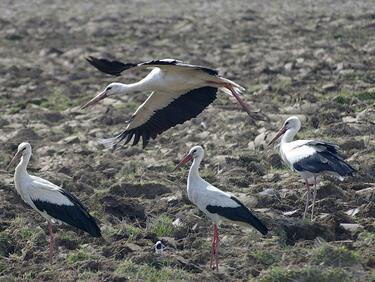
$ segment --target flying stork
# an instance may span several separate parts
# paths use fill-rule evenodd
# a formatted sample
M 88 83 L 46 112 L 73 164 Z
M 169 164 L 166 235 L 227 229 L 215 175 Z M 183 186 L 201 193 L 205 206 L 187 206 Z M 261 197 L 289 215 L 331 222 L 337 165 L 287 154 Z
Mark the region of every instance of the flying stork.
M 219 76 L 216 70 L 200 66 L 187 64 L 174 59 L 168 59 L 156 60 L 135 64 L 121 62 L 95 58 L 90 56 L 87 60 L 92 65 L 99 70 L 105 73 L 117 76 L 127 69 L 135 69 L 152 68 L 151 72 L 141 80 L 133 84 L 113 83 L 109 84 L 106 88 L 95 97 L 80 108 L 84 109 L 93 105 L 107 97 L 118 94 L 129 94 L 140 91 L 150 91 L 152 92 L 142 105 L 141 104 L 128 121 L 125 130 L 113 138 L 103 140 L 103 143 L 114 148 L 122 141 L 126 144 L 134 137 L 132 145 L 136 145 L 142 136 L 143 144 L 144 149 L 151 139 L 155 139 L 157 135 L 200 114 L 204 109 L 216 99 L 218 88 L 226 93 L 235 97 L 244 110 L 251 116 L 251 112 L 246 104 L 239 96 L 245 89 L 236 83 L 228 79 Z
M 75 196 L 52 183 L 44 179 L 34 176 L 28 174 L 27 167 L 32 153 L 32 149 L 29 143 L 24 142 L 19 144 L 17 152 L 9 164 L 7 170 L 19 159 L 21 159 L 15 170 L 14 179 L 16 190 L 23 200 L 46 219 L 48 223 L 49 237 L 49 260 L 52 265 L 54 241 L 54 236 L 52 230 L 52 223 L 64 223 L 73 226 L 86 232 L 95 237 L 101 237 L 101 231 L 94 219 L 82 204 Z
M 301 122 L 297 116 L 292 116 L 287 119 L 274 138 L 270 141 L 269 145 L 273 144 L 281 135 L 282 137 L 279 148 L 281 157 L 291 170 L 299 173 L 305 181 L 306 189 L 307 189 L 305 207 L 303 219 L 305 219 L 309 204 L 309 196 L 310 192 L 309 181 L 313 180 L 314 185 L 312 206 L 311 215 L 311 221 L 314 217 L 314 210 L 317 188 L 317 180 L 320 175 L 330 175 L 334 176 L 342 181 L 347 176 L 353 176 L 353 174 L 356 170 L 342 159 L 338 154 L 338 145 L 329 142 L 317 140 L 299 140 L 293 141 L 294 137 L 301 128 Z
M 176 170 L 188 162 L 193 159 L 193 162 L 190 169 L 187 182 L 187 192 L 189 200 L 193 203 L 213 221 L 214 225 L 214 235 L 212 243 L 210 268 L 218 270 L 218 253 L 219 241 L 218 226 L 223 220 L 248 226 L 250 225 L 257 229 L 261 234 L 266 235 L 268 231 L 267 227 L 245 206 L 235 197 L 213 186 L 201 178 L 199 174 L 199 167 L 204 155 L 204 149 L 200 146 L 194 146 L 189 152 L 180 162 L 176 167 Z M 213 260 L 215 260 L 215 267 L 213 264 Z

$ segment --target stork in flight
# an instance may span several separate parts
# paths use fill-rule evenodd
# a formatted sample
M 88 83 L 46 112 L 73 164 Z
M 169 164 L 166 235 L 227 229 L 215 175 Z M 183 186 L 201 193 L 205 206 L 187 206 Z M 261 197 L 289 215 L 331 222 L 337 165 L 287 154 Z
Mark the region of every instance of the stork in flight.
M 303 177 L 307 189 L 305 207 L 303 219 L 305 219 L 309 204 L 309 195 L 310 193 L 309 180 L 313 180 L 314 184 L 313 197 L 311 215 L 311 220 L 314 220 L 314 210 L 317 188 L 317 178 L 321 175 L 331 175 L 341 180 L 342 180 L 347 176 L 353 176 L 353 174 L 356 170 L 342 159 L 338 154 L 338 145 L 328 142 L 316 140 L 299 140 L 293 141 L 294 137 L 301 128 L 301 123 L 298 117 L 292 116 L 287 119 L 274 138 L 270 141 L 269 145 L 273 143 L 281 136 L 282 136 L 279 149 L 281 157 L 291 170 L 298 172 Z
M 32 153 L 31 144 L 24 142 L 18 146 L 17 152 L 9 164 L 7 169 L 18 160 L 21 160 L 15 170 L 14 178 L 16 190 L 23 200 L 46 219 L 48 223 L 49 237 L 49 260 L 52 265 L 53 250 L 54 246 L 54 236 L 52 230 L 52 223 L 65 223 L 87 232 L 94 237 L 101 237 L 101 232 L 95 220 L 81 203 L 78 198 L 47 180 L 34 176 L 28 174 L 27 167 Z
M 200 114 L 204 109 L 216 99 L 218 89 L 222 90 L 226 93 L 232 95 L 251 117 L 251 112 L 246 104 L 239 96 L 245 89 L 231 80 L 219 76 L 217 71 L 209 68 L 195 65 L 186 64 L 180 61 L 172 59 L 155 60 L 137 64 L 125 63 L 92 57 L 88 57 L 88 62 L 99 70 L 105 73 L 117 76 L 121 74 L 124 70 L 133 69 L 152 68 L 151 72 L 141 80 L 135 83 L 130 84 L 114 83 L 109 84 L 102 92 L 81 107 L 83 109 L 93 105 L 107 97 L 118 94 L 129 94 L 139 91 L 151 91 L 150 96 L 141 104 L 128 121 L 125 129 L 123 132 L 112 138 L 103 141 L 111 147 L 115 148 L 121 141 L 125 140 L 124 145 L 130 142 L 134 136 L 132 145 L 136 145 L 142 136 L 143 144 L 144 149 L 151 139 L 155 139 L 157 135 Z
M 219 243 L 218 224 L 224 220 L 239 224 L 250 225 L 252 226 L 265 236 L 268 231 L 267 227 L 245 206 L 236 198 L 228 193 L 224 192 L 213 186 L 201 178 L 199 174 L 199 167 L 204 155 L 204 149 L 200 146 L 194 146 L 189 152 L 179 163 L 176 168 L 177 169 L 188 162 L 193 159 L 193 162 L 190 169 L 187 182 L 187 192 L 189 200 L 192 202 L 214 222 L 214 235 L 212 243 L 210 267 L 218 270 L 218 251 Z M 213 260 L 215 260 L 215 268 L 213 264 Z

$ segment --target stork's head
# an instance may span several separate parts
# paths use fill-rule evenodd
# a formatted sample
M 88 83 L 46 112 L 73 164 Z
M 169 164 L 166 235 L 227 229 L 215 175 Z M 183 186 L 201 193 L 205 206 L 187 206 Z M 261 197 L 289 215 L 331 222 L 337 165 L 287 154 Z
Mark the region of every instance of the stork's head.
M 120 83 L 110 83 L 105 89 L 92 99 L 81 107 L 81 109 L 84 109 L 95 104 L 104 99 L 107 97 L 118 94 L 122 94 L 124 91 L 124 85 Z
M 193 159 L 197 159 L 202 160 L 204 156 L 204 149 L 200 146 L 194 146 L 194 147 L 190 149 L 189 153 L 183 157 L 183 158 L 176 167 L 175 170 L 179 168 L 183 165 L 187 163 L 191 160 Z
M 8 163 L 7 169 L 8 169 L 17 161 L 22 157 L 29 156 L 31 156 L 32 152 L 31 146 L 30 144 L 26 142 L 22 142 L 18 147 L 17 152 L 14 156 L 9 164 Z
M 300 130 L 301 126 L 301 123 L 298 117 L 297 116 L 294 116 L 290 117 L 285 121 L 283 125 L 277 133 L 275 137 L 269 142 L 269 146 L 270 145 L 273 143 L 288 130 L 292 130 L 294 134 L 295 133 L 296 133 Z

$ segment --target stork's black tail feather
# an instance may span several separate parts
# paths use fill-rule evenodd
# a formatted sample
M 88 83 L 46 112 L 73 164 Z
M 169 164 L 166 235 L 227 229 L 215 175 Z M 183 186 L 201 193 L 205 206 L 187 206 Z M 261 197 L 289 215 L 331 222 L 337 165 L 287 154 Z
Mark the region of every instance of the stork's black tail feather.
M 90 56 L 89 57 L 85 59 L 93 66 L 99 70 L 107 74 L 118 76 L 124 71 L 130 68 L 137 66 L 136 64 L 128 63 L 123 63 L 119 61 L 114 60 L 110 61 L 106 59 L 100 59 Z
M 229 220 L 236 222 L 241 222 L 246 223 L 252 226 L 265 236 L 268 232 L 268 229 L 256 216 L 252 214 L 250 210 L 245 206 L 236 198 L 232 196 L 231 199 L 240 205 L 236 207 L 226 207 L 210 205 L 206 206 L 207 211 L 211 213 L 215 213 Z
M 343 177 L 348 176 L 353 176 L 353 175 L 357 170 L 354 168 L 340 157 L 340 156 L 327 151 L 321 153 L 328 161 L 328 165 L 331 167 L 331 171 L 333 171 L 339 174 L 339 175 Z
M 240 220 L 247 223 L 251 225 L 261 233 L 265 236 L 268 232 L 268 228 L 245 206 L 236 198 L 232 196 L 231 199 L 241 205 L 238 209 L 238 215 L 244 220 Z

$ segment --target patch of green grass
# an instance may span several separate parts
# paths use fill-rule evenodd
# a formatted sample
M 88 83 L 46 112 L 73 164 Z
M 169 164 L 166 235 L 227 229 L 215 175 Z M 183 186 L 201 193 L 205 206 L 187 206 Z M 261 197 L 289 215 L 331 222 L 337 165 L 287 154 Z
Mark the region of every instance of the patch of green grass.
M 261 90 L 263 88 L 264 84 L 260 83 L 256 84 L 250 84 L 246 87 L 247 91 L 251 93 Z
M 23 240 L 27 240 L 32 239 L 33 235 L 34 234 L 32 230 L 26 226 L 24 227 L 19 230 L 19 234 Z
M 72 101 L 63 93 L 62 89 L 56 88 L 55 88 L 53 92 L 49 95 L 48 94 L 47 98 L 40 101 L 40 106 L 51 110 L 58 111 L 62 111 L 68 108 L 73 106 Z
M 174 232 L 173 219 L 169 217 L 166 215 L 160 215 L 152 220 L 149 226 L 149 230 L 153 233 L 154 233 L 159 237 L 168 236 L 172 236 Z
M 354 71 L 356 72 L 346 73 L 344 74 L 342 78 L 343 80 L 348 81 L 355 81 L 361 80 L 368 83 L 374 83 L 375 80 L 374 77 L 375 72 L 373 71 L 367 71 L 363 73 L 362 72 Z
M 6 263 L 5 264 L 5 259 L 1 258 L 0 259 L 0 276 L 8 267 Z
M 36 274 L 38 273 L 36 273 L 32 270 L 28 271 L 26 271 L 22 276 L 22 280 L 25 281 L 31 281 L 35 280 L 35 279 L 37 275 Z
M 375 101 L 375 88 L 372 89 L 361 92 L 359 92 L 354 94 L 359 100 L 364 101 L 372 102 Z
M 317 266 L 306 266 L 299 269 L 289 269 L 285 267 L 274 267 L 269 270 L 264 276 L 260 278 L 260 282 L 289 282 L 293 281 L 316 282 L 342 282 L 351 281 L 350 277 L 346 271 L 340 268 L 334 268 L 330 267 L 326 268 L 322 268 Z
M 321 265 L 331 266 L 346 267 L 354 265 L 358 263 L 359 259 L 357 254 L 343 246 L 337 247 L 332 246 L 328 244 L 324 244 L 315 250 L 314 250 L 311 262 L 314 264 Z
M 334 103 L 335 102 L 343 105 L 347 105 L 351 104 L 352 100 L 352 97 L 344 96 L 340 95 L 333 98 Z
M 125 277 L 131 281 L 181 281 L 185 281 L 189 280 L 190 274 L 181 269 L 173 268 L 168 266 L 159 268 L 159 269 L 155 268 L 155 267 L 144 264 L 141 265 L 133 263 L 130 259 L 127 259 L 120 264 L 119 264 L 115 272 L 117 274 L 121 276 Z
M 356 245 L 373 246 L 375 245 L 375 233 L 371 232 L 365 231 L 359 234 L 356 243 Z
M 214 182 L 216 180 L 216 176 L 215 171 L 212 170 L 212 167 L 205 167 L 207 166 L 201 168 L 200 174 L 202 178 L 209 182 Z
M 114 178 L 120 182 L 129 182 L 134 181 L 139 182 L 141 172 L 140 172 L 142 168 L 140 168 L 139 163 L 138 161 L 130 160 L 123 165 L 120 170 L 116 173 Z
M 263 265 L 268 266 L 272 265 L 276 263 L 280 262 L 281 258 L 281 254 L 273 252 L 270 252 L 270 250 L 256 250 L 256 251 L 252 253 L 253 257 L 255 258 L 257 262 Z
M 107 226 L 101 230 L 104 232 L 102 233 L 106 235 L 104 236 L 110 237 L 119 235 L 123 237 L 127 237 L 127 241 L 132 241 L 136 240 L 140 238 L 142 233 L 143 233 L 143 229 L 140 228 L 133 225 L 123 222 L 118 226 L 117 227 Z
M 84 272 L 79 272 L 78 277 L 79 275 L 79 281 L 100 281 L 100 279 L 98 273 L 99 272 L 82 271 Z
M 292 281 L 293 273 L 287 269 L 282 267 L 278 267 L 278 266 L 270 269 L 260 280 L 262 282 L 285 282 L 289 281 L 288 282 Z
M 91 260 L 97 260 L 98 258 L 99 257 L 94 254 L 94 250 L 92 249 L 87 246 L 86 247 L 82 247 L 78 250 L 75 250 L 69 253 L 67 256 L 66 260 L 68 265 L 73 265 L 78 264 L 84 261 Z
M 351 105 L 355 104 L 359 101 L 358 100 L 366 103 L 370 103 L 371 104 L 375 102 L 375 88 L 371 88 L 361 92 L 352 92 L 347 90 L 343 90 L 339 92 L 337 96 L 333 97 L 333 99 L 328 96 L 324 98 L 328 99 L 332 99 L 335 102 L 344 105 Z
M 135 226 L 128 224 L 127 224 L 125 228 L 130 240 L 136 239 L 142 232 L 142 229 L 139 228 Z
M 287 234 L 285 230 L 283 228 L 279 227 L 280 228 L 275 228 L 273 231 L 274 235 L 277 239 L 278 242 L 281 247 L 286 247 L 287 245 Z
M 12 239 L 10 235 L 4 232 L 0 232 L 0 257 L 9 255 L 8 254 L 8 252 L 12 244 Z
M 20 281 L 20 278 L 15 276 L 16 275 L 11 274 L 4 276 L 0 276 L 0 282 L 16 282 Z

